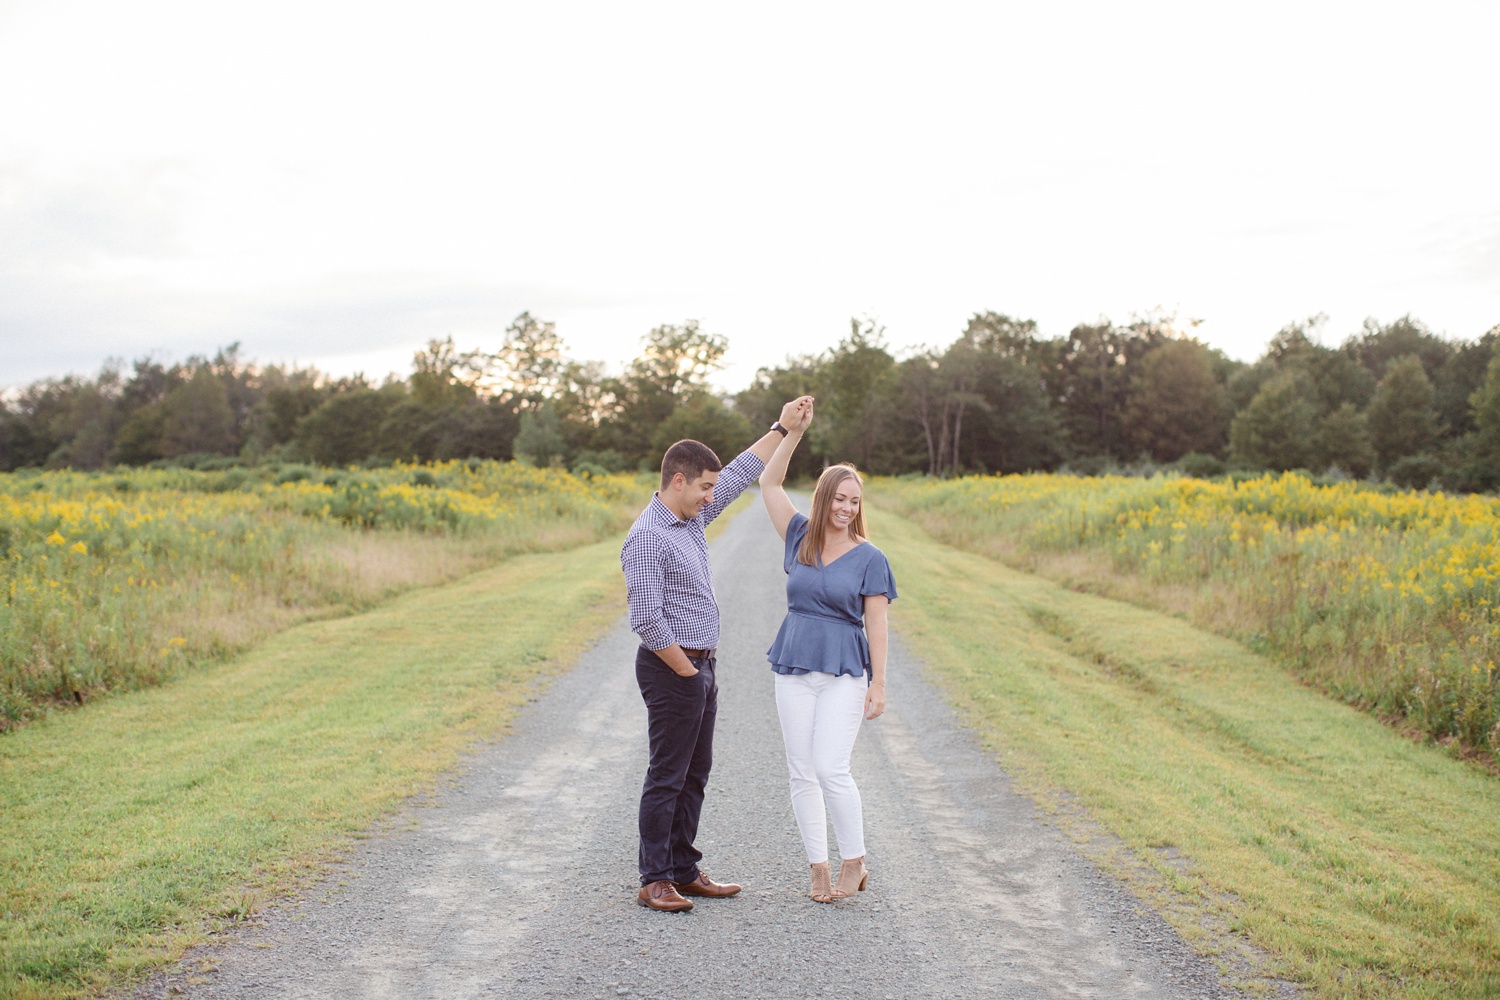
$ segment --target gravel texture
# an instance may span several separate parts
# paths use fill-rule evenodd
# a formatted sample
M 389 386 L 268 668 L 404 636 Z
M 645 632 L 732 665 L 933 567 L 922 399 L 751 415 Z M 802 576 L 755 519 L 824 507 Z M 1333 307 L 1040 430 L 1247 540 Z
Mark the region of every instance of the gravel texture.
M 265 908 L 251 923 L 193 952 L 131 993 L 131 997 L 252 998 L 757 998 L 1203 998 L 1240 996 L 1157 915 L 1091 863 L 1022 796 L 958 723 L 907 648 L 893 644 L 887 715 L 863 728 L 854 763 L 866 808 L 869 891 L 823 906 L 806 898 L 807 870 L 787 799 L 785 769 L 765 652 L 785 610 L 779 542 L 758 504 L 737 518 L 712 547 L 723 620 L 717 755 L 698 841 L 709 875 L 746 886 L 735 899 L 703 900 L 683 915 L 652 912 L 636 905 L 636 806 L 646 758 L 645 713 L 632 674 L 635 640 L 623 620 L 529 706 L 505 740 L 477 747 L 449 782 L 354 847 L 321 884 L 292 901 Z

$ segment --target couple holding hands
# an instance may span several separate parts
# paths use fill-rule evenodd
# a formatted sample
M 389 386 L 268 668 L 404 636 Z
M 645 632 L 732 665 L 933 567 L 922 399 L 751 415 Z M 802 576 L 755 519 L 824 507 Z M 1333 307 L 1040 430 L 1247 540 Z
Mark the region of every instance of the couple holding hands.
M 787 759 L 792 807 L 811 868 L 810 898 L 823 903 L 853 895 L 867 886 L 861 799 L 850 771 L 850 756 L 861 722 L 884 712 L 888 603 L 897 596 L 888 560 L 866 537 L 862 512 L 862 478 L 851 464 L 830 465 L 817 480 L 809 516 L 798 512 L 782 487 L 791 456 L 813 418 L 813 397 L 803 396 L 786 404 L 772 429 L 726 466 L 700 441 L 680 440 L 663 455 L 660 489 L 630 530 L 621 552 L 632 630 L 641 638 L 634 669 L 648 715 L 649 762 L 639 807 L 639 904 L 665 912 L 691 909 L 693 897 L 727 897 L 740 891 L 740 885 L 715 883 L 697 865 L 703 855 L 693 846 L 711 765 L 718 690 L 716 680 L 719 613 L 712 586 L 705 528 L 757 478 L 773 527 L 784 540 L 788 611 L 768 654 Z M 836 884 L 831 876 L 826 830 L 831 816 L 842 862 Z

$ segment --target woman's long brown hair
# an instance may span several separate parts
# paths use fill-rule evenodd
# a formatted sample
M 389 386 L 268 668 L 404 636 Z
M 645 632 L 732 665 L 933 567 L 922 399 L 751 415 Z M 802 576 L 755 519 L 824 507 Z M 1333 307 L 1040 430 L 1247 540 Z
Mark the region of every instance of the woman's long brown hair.
M 808 530 L 800 545 L 797 556 L 798 563 L 813 566 L 821 565 L 821 556 L 834 495 L 844 483 L 851 478 L 863 485 L 864 481 L 857 469 L 850 463 L 840 463 L 826 468 L 821 474 L 814 491 Z M 851 522 L 849 528 L 851 538 L 857 543 L 865 540 L 865 530 L 863 517 L 863 502 Z

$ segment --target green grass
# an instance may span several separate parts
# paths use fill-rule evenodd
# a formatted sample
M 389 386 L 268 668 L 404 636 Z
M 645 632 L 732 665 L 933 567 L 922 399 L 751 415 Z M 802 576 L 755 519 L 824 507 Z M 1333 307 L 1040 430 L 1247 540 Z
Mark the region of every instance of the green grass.
M 1160 613 L 1081 593 L 936 542 L 910 522 L 878 510 L 873 512 L 874 537 L 895 564 L 904 598 L 893 608 L 893 623 L 910 646 L 932 666 L 948 694 L 1010 773 L 1088 847 L 1090 821 L 1120 837 L 1129 853 L 1123 860 L 1094 845 L 1100 860 L 1121 873 L 1195 945 L 1232 969 L 1242 940 L 1272 956 L 1257 972 L 1301 982 L 1323 997 L 1500 997 L 1500 782 L 1434 748 L 1415 745 L 1372 718 L 1296 683 L 1287 672 L 1233 642 Z M 1267 980 L 1241 972 L 1242 981 L 1264 988 Z
M 261 901 L 290 891 L 371 823 L 435 781 L 475 739 L 497 736 L 549 672 L 566 663 L 624 609 L 615 539 L 562 553 L 522 556 L 448 586 L 411 593 L 359 616 L 297 626 L 230 662 L 183 677 L 164 688 L 128 694 L 77 712 L 51 715 L 0 740 L 0 997 L 73 998 L 121 983 L 172 959 L 215 927 L 249 914 Z

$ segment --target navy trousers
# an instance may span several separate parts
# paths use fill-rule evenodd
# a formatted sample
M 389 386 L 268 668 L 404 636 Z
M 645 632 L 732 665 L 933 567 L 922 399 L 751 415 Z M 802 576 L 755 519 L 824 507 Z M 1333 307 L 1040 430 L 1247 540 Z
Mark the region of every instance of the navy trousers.
M 636 677 L 648 714 L 649 762 L 639 806 L 639 872 L 642 886 L 661 879 L 687 883 L 697 878 L 701 853 L 694 846 L 708 777 L 712 764 L 712 747 L 717 708 L 716 660 L 713 656 L 693 661 L 699 672 L 694 677 L 681 677 L 651 650 L 641 646 L 636 655 Z

